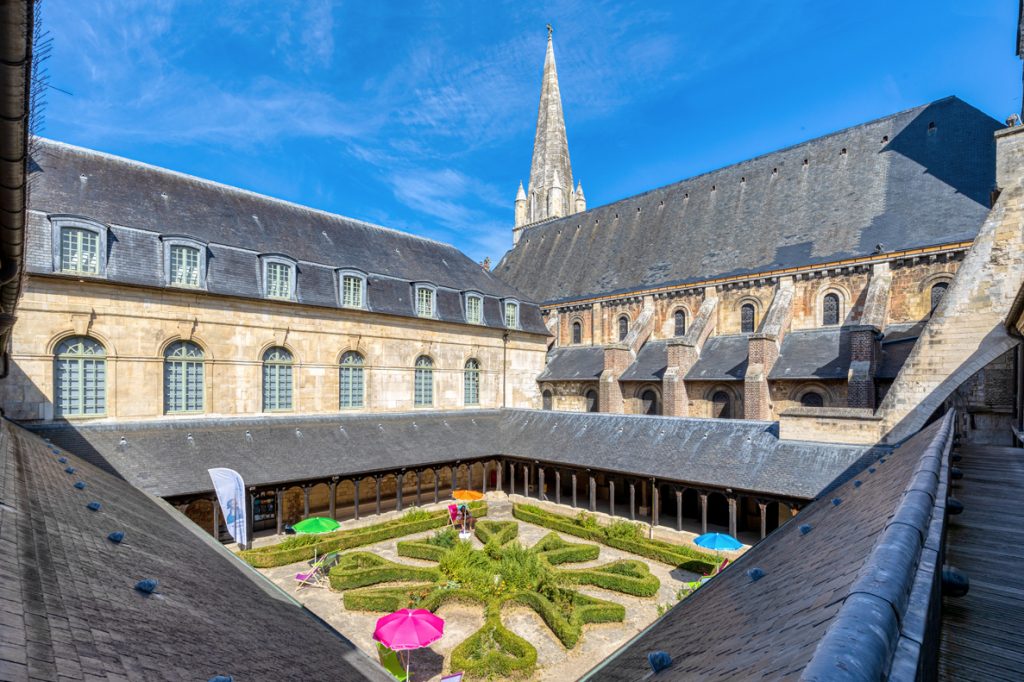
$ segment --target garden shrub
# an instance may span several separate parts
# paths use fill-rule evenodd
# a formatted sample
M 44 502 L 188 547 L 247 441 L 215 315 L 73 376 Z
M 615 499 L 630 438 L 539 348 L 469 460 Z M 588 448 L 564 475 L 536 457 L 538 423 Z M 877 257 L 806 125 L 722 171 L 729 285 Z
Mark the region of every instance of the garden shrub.
M 401 587 L 377 587 L 349 590 L 344 593 L 343 602 L 346 609 L 352 610 L 384 612 L 389 613 L 404 608 L 414 608 L 431 594 L 435 587 L 431 582 Z
M 437 569 L 416 567 L 395 563 L 369 552 L 354 552 L 341 556 L 337 564 L 329 571 L 329 581 L 332 588 L 338 590 L 345 590 L 373 585 L 385 582 L 418 581 L 436 581 L 441 578 Z
M 502 624 L 496 614 L 488 617 L 483 627 L 456 647 L 451 653 L 451 669 L 464 671 L 468 677 L 509 679 L 515 677 L 526 677 L 532 674 L 536 665 L 537 651 L 529 642 L 508 630 Z
M 518 523 L 514 521 L 497 521 L 483 520 L 476 523 L 475 531 L 476 537 L 482 542 L 486 544 L 493 541 L 500 546 L 505 544 L 516 538 L 518 534 Z
M 562 571 L 563 573 L 576 583 L 593 585 L 598 587 L 636 596 L 647 597 L 655 595 L 660 587 L 660 580 L 651 573 L 647 565 L 639 561 L 625 560 L 597 567 Z
M 314 554 L 319 555 L 334 551 L 351 549 L 389 539 L 425 531 L 447 525 L 449 516 L 447 510 L 429 511 L 414 508 L 399 518 L 366 527 L 343 530 L 325 534 L 299 535 L 289 538 L 277 544 L 239 552 L 240 557 L 254 567 L 261 568 L 275 567 L 312 559 Z M 470 508 L 476 517 L 486 516 L 487 511 L 486 502 L 470 502 Z
M 521 591 L 512 596 L 510 600 L 526 605 L 534 610 L 566 648 L 573 648 L 578 641 L 581 634 L 581 627 L 577 619 L 571 619 L 574 610 L 570 603 L 563 608 L 540 593 L 527 591 Z
M 472 589 L 460 587 L 442 587 L 434 590 L 416 604 L 416 608 L 420 608 L 435 611 L 443 605 L 451 602 L 477 604 L 487 604 L 488 596 Z
M 447 550 L 447 548 L 431 544 L 427 541 L 399 541 L 397 544 L 397 554 L 400 556 L 433 561 L 439 561 Z
M 571 562 L 581 562 L 593 560 L 599 556 L 600 550 L 598 545 L 568 543 L 555 533 L 553 532 L 545 536 L 531 549 L 547 561 L 551 566 Z

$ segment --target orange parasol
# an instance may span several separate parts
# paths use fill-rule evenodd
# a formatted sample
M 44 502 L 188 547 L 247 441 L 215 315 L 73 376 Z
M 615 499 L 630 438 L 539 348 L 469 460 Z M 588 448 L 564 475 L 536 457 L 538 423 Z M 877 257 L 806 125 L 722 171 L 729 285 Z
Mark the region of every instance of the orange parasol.
M 480 492 L 471 490 L 455 490 L 452 494 L 453 498 L 459 501 L 475 501 L 483 499 L 484 495 Z

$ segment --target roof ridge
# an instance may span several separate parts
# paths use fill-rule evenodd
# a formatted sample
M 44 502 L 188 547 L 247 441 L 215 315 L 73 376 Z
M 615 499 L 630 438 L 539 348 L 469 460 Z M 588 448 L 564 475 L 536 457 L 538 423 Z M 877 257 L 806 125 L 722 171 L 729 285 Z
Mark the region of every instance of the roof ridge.
M 446 242 L 347 216 L 251 190 L 130 158 L 36 135 L 33 140 L 49 145 L 65 148 L 107 159 L 130 166 L 151 170 L 244 195 L 268 202 L 299 209 L 322 215 L 330 218 L 346 220 L 361 226 L 384 231 L 402 236 L 443 246 L 465 255 L 455 246 Z

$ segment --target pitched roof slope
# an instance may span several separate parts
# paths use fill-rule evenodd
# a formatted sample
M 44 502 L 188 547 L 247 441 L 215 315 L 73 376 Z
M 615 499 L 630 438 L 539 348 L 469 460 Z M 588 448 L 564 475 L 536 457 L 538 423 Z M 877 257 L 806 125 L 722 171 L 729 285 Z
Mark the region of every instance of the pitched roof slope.
M 872 253 L 879 242 L 888 251 L 973 239 L 988 211 L 989 193 L 994 184 L 994 131 L 1002 127 L 997 121 L 953 96 L 596 208 L 528 229 L 495 269 L 494 273 L 538 302 L 555 302 L 637 289 L 830 261 Z
M 646 679 L 650 672 L 647 652 L 664 650 L 673 658 L 673 666 L 654 679 L 746 680 L 757 679 L 886 679 L 904 655 L 914 657 L 914 642 L 901 640 L 923 626 L 933 583 L 919 579 L 935 568 L 935 548 L 941 549 L 941 521 L 945 512 L 945 476 L 943 466 L 952 434 L 952 418 L 949 414 L 800 512 L 796 520 L 779 528 L 711 581 L 694 592 L 625 647 L 589 673 L 585 678 L 610 682 Z M 764 575 L 753 581 L 747 572 L 756 566 Z
M 220 674 L 240 679 L 299 679 L 390 680 L 384 670 L 299 605 L 203 535 L 167 505 L 73 455 L 53 449 L 37 437 L 5 421 L 0 424 L 0 604 L 1 614 L 0 678 L 6 679 L 67 679 L 206 680 Z M 157 592 L 147 596 L 134 588 L 137 581 L 149 578 L 159 580 Z M 107 539 L 112 530 L 126 533 L 120 545 Z M 98 512 L 86 508 L 92 500 L 101 503 Z M 80 480 L 85 489 L 73 487 Z

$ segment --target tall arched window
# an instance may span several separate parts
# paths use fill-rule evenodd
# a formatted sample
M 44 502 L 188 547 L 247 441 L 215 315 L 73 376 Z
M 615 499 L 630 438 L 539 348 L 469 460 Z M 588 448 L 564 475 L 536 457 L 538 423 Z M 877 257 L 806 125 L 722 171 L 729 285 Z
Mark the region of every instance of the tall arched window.
M 818 408 L 823 407 L 824 402 L 823 397 L 820 393 L 811 391 L 803 394 L 800 399 L 801 406 L 806 407 Z
M 424 355 L 417 358 L 415 362 L 414 393 L 414 405 L 418 407 L 428 406 L 432 406 L 434 402 L 433 389 L 433 377 L 434 365 L 433 360 L 429 357 Z
M 618 320 L 618 340 L 621 342 L 625 340 L 628 334 L 629 326 L 629 320 L 628 316 L 622 315 Z
M 652 389 L 648 389 L 643 392 L 640 397 L 641 401 L 641 409 L 643 414 L 648 415 L 656 415 L 660 413 L 657 393 Z
M 478 405 L 480 402 L 480 363 L 475 359 L 470 358 L 466 363 L 464 370 L 464 401 L 465 405 Z
M 71 337 L 60 342 L 56 349 L 55 394 L 54 404 L 57 416 L 99 416 L 105 414 L 105 348 L 97 341 L 88 337 Z
M 572 344 L 578 345 L 582 343 L 582 326 L 579 321 L 575 321 L 572 325 Z
M 291 353 L 283 347 L 272 347 L 263 354 L 263 411 L 284 411 L 293 409 L 293 358 Z
M 823 325 L 838 325 L 840 322 L 840 301 L 838 295 L 834 293 L 827 293 L 822 300 L 822 320 Z
M 599 405 L 598 400 L 598 394 L 596 390 L 591 389 L 586 391 L 585 395 L 586 411 L 589 412 L 598 412 Z
M 178 341 L 169 345 L 164 354 L 164 381 L 165 413 L 202 412 L 204 408 L 204 352 L 197 344 L 187 341 Z
M 552 394 L 550 390 L 545 390 L 542 394 L 542 410 L 552 410 Z
M 674 314 L 674 337 L 681 337 L 686 335 L 686 316 L 684 310 L 676 310 Z
M 365 382 L 364 371 L 365 359 L 359 352 L 349 351 L 342 354 L 339 371 L 339 405 L 341 409 L 351 409 L 364 407 Z
M 930 313 L 934 312 L 948 289 L 948 282 L 938 282 L 931 287 L 930 294 Z
M 712 406 L 711 417 L 725 419 L 731 418 L 731 400 L 729 394 L 724 391 L 716 391 L 712 397 Z
M 746 333 L 752 333 L 755 329 L 755 309 L 753 304 L 747 303 L 742 305 L 741 310 L 741 332 Z

